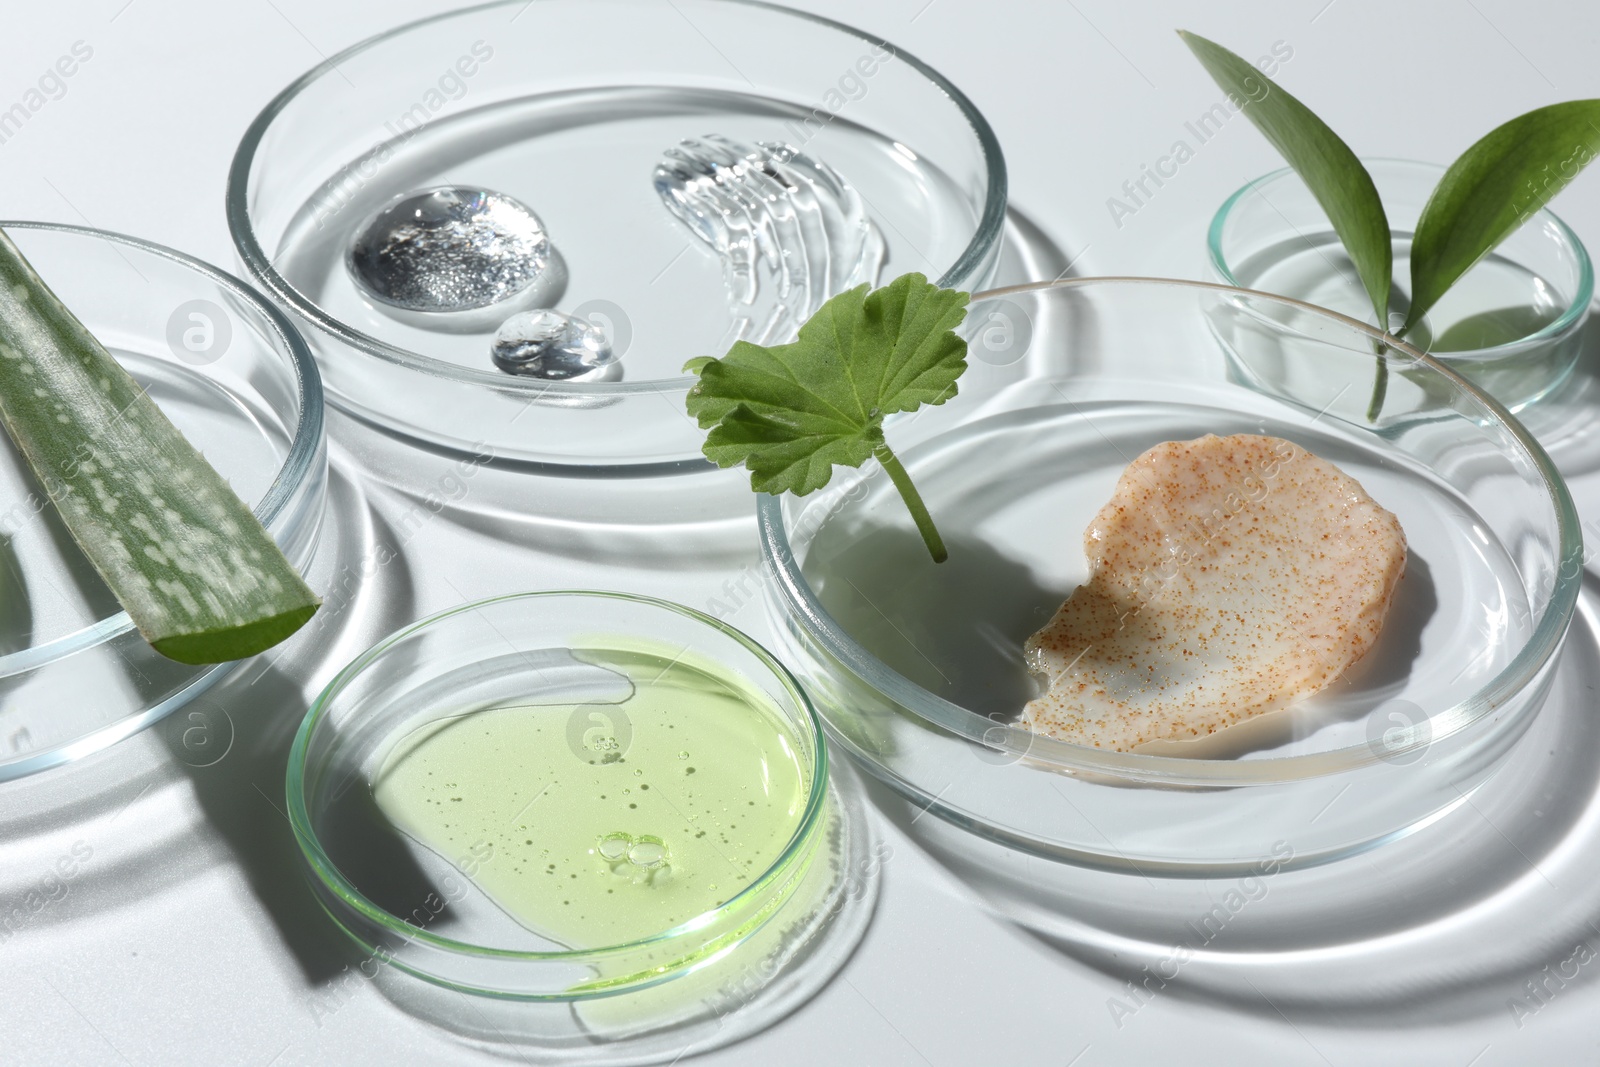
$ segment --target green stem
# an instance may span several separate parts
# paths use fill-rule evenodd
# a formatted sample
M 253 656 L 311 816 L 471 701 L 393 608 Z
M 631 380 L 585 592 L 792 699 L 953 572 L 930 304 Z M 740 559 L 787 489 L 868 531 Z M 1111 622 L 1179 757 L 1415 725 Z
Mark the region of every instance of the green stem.
M 941 563 L 947 560 L 948 552 L 921 497 L 904 467 L 887 444 L 883 443 L 877 447 L 875 455 L 889 476 L 908 508 L 934 562 Z
M 1373 341 L 1372 346 L 1377 362 L 1374 388 L 1367 412 L 1368 422 L 1376 422 L 1385 401 L 1389 374 L 1384 355 L 1390 350 L 1390 346 L 1380 341 Z M 1409 316 L 1399 329 L 1393 333 L 1395 339 L 1404 339 L 1412 323 Z
M 1367 411 L 1367 418 L 1369 422 L 1376 422 L 1383 406 L 1385 400 L 1388 381 L 1388 372 L 1387 363 L 1381 351 L 1377 351 L 1375 355 L 1376 361 L 1376 371 L 1373 391 Z

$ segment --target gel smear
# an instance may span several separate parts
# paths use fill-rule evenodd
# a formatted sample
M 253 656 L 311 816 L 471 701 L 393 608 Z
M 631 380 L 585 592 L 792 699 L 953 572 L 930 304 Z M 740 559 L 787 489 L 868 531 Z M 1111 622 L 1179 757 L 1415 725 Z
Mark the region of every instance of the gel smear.
M 575 950 L 620 944 L 662 933 L 724 904 L 776 864 L 803 817 L 813 771 L 804 748 L 765 695 L 719 667 L 649 651 L 574 650 L 575 656 L 630 678 L 634 695 L 619 703 L 499 706 L 432 723 L 399 740 L 372 781 L 379 810 L 404 834 L 444 857 L 490 852 L 470 878 L 485 894 L 522 925 Z

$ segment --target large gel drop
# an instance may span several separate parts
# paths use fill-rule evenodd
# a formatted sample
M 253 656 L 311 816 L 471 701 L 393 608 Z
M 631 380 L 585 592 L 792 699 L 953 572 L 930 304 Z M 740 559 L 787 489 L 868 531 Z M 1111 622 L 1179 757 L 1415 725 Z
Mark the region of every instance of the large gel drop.
M 408 195 L 389 204 L 365 223 L 347 248 L 346 265 L 359 289 L 380 305 L 408 313 L 461 313 L 524 303 L 547 278 L 553 250 L 540 218 L 514 198 L 482 189 L 443 187 Z

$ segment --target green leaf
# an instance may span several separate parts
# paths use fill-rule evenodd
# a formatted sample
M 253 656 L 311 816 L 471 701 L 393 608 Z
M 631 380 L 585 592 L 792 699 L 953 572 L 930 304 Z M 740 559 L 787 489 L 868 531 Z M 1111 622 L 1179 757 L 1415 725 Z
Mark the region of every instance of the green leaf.
M 835 465 L 858 467 L 876 455 L 891 474 L 936 559 L 943 558 L 943 545 L 910 481 L 886 443 L 882 428 L 885 415 L 943 403 L 957 394 L 957 381 L 966 368 L 966 342 L 953 331 L 965 318 L 968 294 L 931 285 L 924 276 L 913 272 L 869 294 L 865 284 L 829 299 L 799 330 L 795 343 L 768 347 L 738 341 L 723 359 L 692 359 L 684 368 L 699 376 L 687 399 L 688 411 L 708 433 L 703 453 L 722 468 L 743 464 L 750 471 L 752 488 L 757 492 L 806 494 L 826 486 Z
M 308 620 L 320 603 L 249 509 L 143 391 L 36 274 L 9 237 L 0 232 L 0 421 L 45 489 L 77 543 L 150 644 L 161 654 L 185 663 L 223 662 L 252 655 L 280 642 Z
M 1531 111 L 1498 127 L 1467 149 L 1440 180 L 1419 218 L 1411 249 L 1411 307 L 1405 323 L 1408 328 L 1420 319 L 1466 271 L 1501 243 L 1567 185 L 1600 150 L 1600 100 L 1589 99 L 1555 104 Z
M 1267 138 L 1303 180 L 1329 218 L 1371 300 L 1379 327 L 1386 330 L 1392 274 L 1391 235 L 1381 200 L 1369 173 L 1353 152 L 1323 121 L 1249 62 L 1217 44 L 1184 30 L 1178 34 L 1229 97 Z

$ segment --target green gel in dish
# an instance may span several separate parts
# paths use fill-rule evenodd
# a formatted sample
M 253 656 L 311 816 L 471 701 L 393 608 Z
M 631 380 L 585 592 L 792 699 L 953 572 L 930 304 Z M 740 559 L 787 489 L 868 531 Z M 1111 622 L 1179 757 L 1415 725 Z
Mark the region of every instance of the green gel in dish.
M 573 649 L 576 658 L 628 678 L 633 694 L 621 702 L 499 705 L 435 721 L 399 739 L 371 783 L 378 808 L 397 829 L 440 856 L 487 855 L 470 874 L 471 881 L 519 924 L 570 949 L 600 948 L 652 937 L 717 908 L 763 876 L 780 858 L 803 817 L 813 772 L 801 755 L 805 750 L 769 698 L 741 678 L 708 662 L 643 649 Z

